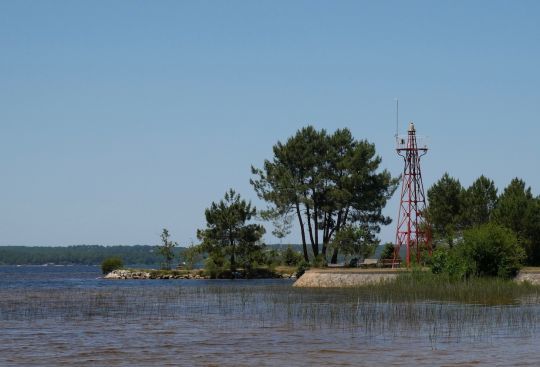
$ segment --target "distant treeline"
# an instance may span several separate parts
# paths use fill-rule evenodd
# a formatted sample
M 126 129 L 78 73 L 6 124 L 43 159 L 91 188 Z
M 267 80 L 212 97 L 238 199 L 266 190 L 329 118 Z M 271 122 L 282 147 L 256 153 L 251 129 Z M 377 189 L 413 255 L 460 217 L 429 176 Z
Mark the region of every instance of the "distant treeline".
M 157 266 L 163 261 L 163 257 L 156 251 L 156 247 L 147 245 L 121 246 L 81 245 L 63 247 L 21 246 L 0 246 L 0 265 L 40 265 L 50 263 L 61 265 L 75 264 L 86 265 L 100 265 L 104 259 L 111 257 L 120 257 L 125 265 L 153 265 Z M 182 247 L 174 249 L 176 262 L 182 261 L 185 248 Z M 288 245 L 269 245 L 268 247 L 279 249 L 284 249 Z M 301 250 L 301 245 L 291 245 L 297 251 Z
M 143 265 L 153 265 L 158 264 L 163 261 L 162 256 L 157 253 L 155 246 L 142 245 L 130 246 L 111 246 L 89 245 L 76 245 L 78 246 L 58 247 L 47 247 L 35 246 L 31 247 L 21 246 L 4 246 L 0 247 L 0 264 L 5 265 L 39 265 L 50 263 L 65 265 L 70 264 L 93 265 L 98 265 L 105 259 L 111 257 L 120 257 L 126 265 L 138 264 Z M 181 248 L 175 249 L 177 257 L 185 249 Z

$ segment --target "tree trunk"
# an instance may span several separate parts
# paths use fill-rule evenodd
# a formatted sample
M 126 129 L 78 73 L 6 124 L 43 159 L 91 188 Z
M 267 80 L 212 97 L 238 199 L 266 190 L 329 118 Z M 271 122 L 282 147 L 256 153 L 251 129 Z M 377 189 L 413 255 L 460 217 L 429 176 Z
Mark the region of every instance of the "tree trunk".
M 314 218 L 314 229 L 315 243 L 317 246 L 318 249 L 319 240 L 319 236 L 318 215 L 318 210 L 317 206 L 314 206 L 314 214 L 313 212 Z
M 333 234 L 337 231 L 339 231 L 339 229 L 341 225 L 341 220 L 343 212 L 341 209 L 338 213 L 336 223 L 334 227 L 329 230 L 328 237 L 328 242 L 330 242 L 330 240 Z
M 326 259 L 327 246 L 328 242 L 329 224 L 331 216 L 331 214 L 325 212 L 324 215 L 323 224 L 324 222 L 323 233 L 322 253 L 322 254 Z
M 231 255 L 230 264 L 230 271 L 233 272 L 236 270 L 235 258 L 234 249 Z
M 338 255 L 338 250 L 339 249 L 335 248 L 332 256 L 331 263 L 331 264 L 335 264 L 337 263 Z
M 338 220 L 335 231 L 336 233 L 339 232 L 340 228 L 346 224 L 347 216 L 348 216 L 349 208 L 347 208 L 342 220 Z M 332 264 L 336 264 L 337 262 L 338 256 L 338 252 L 339 252 L 337 248 L 335 248 L 332 256 L 331 263 Z
M 298 202 L 295 203 L 296 209 L 301 231 L 302 244 L 303 248 L 304 259 L 307 263 L 309 260 L 309 256 L 308 256 L 306 240 L 305 234 L 305 230 L 302 217 L 300 210 L 300 206 Z
M 231 252 L 230 265 L 230 270 L 231 272 L 235 272 L 236 270 L 235 253 L 235 249 L 234 240 L 230 239 Z
M 317 257 L 319 253 L 318 249 L 318 245 L 314 240 L 313 233 L 313 229 L 311 223 L 311 215 L 310 210 L 308 205 L 306 203 L 306 210 L 308 225 L 308 231 L 312 247 L 312 249 L 314 257 Z

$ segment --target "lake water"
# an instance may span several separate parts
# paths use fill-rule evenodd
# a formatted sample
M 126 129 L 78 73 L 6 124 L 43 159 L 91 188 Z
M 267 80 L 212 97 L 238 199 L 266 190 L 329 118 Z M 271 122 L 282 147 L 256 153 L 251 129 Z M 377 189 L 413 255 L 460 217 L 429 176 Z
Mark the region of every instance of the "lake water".
M 540 366 L 540 307 L 536 302 L 499 306 L 467 305 L 430 302 L 414 303 L 366 300 L 356 294 L 343 290 L 326 291 L 293 289 L 289 280 L 157 280 L 109 281 L 100 279 L 99 267 L 72 266 L 22 267 L 0 266 L 0 366 L 369 366 L 377 365 L 406 366 Z

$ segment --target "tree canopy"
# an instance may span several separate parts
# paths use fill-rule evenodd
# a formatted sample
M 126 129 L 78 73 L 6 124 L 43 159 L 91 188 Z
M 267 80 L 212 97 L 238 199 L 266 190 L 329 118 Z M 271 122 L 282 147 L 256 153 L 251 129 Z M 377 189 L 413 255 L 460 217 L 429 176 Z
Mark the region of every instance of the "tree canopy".
M 493 181 L 481 175 L 468 189 L 464 191 L 462 200 L 463 220 L 464 227 L 473 227 L 488 223 L 491 219 L 492 213 L 496 206 L 497 202 L 497 189 Z
M 252 206 L 251 202 L 247 202 L 238 194 L 232 189 L 225 193 L 224 199 L 218 202 L 212 202 L 210 207 L 205 210 L 205 215 L 207 224 L 206 229 L 201 229 L 197 231 L 197 236 L 202 242 L 203 249 L 213 256 L 214 260 L 224 254 L 229 256 L 229 265 L 232 273 L 236 270 L 237 262 L 239 262 L 244 266 L 250 266 L 253 259 L 252 257 L 257 251 L 261 249 L 261 239 L 265 232 L 264 226 L 258 224 L 248 223 L 256 214 L 256 208 Z
M 515 177 L 499 197 L 497 205 L 493 212 L 493 220 L 497 223 L 512 230 L 516 235 L 526 252 L 528 265 L 540 265 L 540 198 L 533 196 L 530 186 L 527 188 L 525 182 Z
M 304 259 L 308 260 L 307 242 L 311 244 L 312 253 L 316 257 L 321 253 L 325 258 L 330 241 L 340 229 L 348 225 L 358 224 L 371 234 L 378 233 L 381 225 L 390 224 L 391 218 L 382 215 L 382 210 L 397 187 L 398 179 L 392 177 L 387 170 L 379 171 L 381 160 L 376 154 L 374 145 L 366 141 L 355 140 L 348 129 L 340 129 L 329 135 L 324 129 L 318 131 L 310 125 L 298 131 L 284 143 L 278 142 L 273 148 L 274 157 L 270 160 L 266 160 L 262 169 L 252 167 L 253 178 L 251 182 L 258 196 L 269 203 L 268 211 L 276 215 L 284 216 L 292 213 L 297 219 L 302 240 Z M 336 262 L 338 251 L 336 247 L 332 257 L 332 262 Z
M 441 240 L 446 241 L 451 247 L 457 232 L 461 229 L 462 219 L 462 208 L 463 188 L 459 180 L 453 178 L 446 172 L 442 178 L 433 185 L 427 192 L 429 205 L 427 211 L 427 218 L 434 234 L 435 240 Z
M 499 197 L 494 182 L 482 175 L 477 179 L 465 190 L 457 180 L 446 174 L 428 190 L 429 205 L 427 210 L 429 219 L 435 238 L 441 243 L 446 243 L 452 246 L 455 241 L 462 238 L 464 231 L 481 227 L 487 224 L 496 224 L 512 231 L 516 236 L 516 240 L 525 251 L 526 255 L 525 263 L 529 265 L 540 265 L 540 198 L 534 196 L 523 180 L 517 178 L 513 179 Z

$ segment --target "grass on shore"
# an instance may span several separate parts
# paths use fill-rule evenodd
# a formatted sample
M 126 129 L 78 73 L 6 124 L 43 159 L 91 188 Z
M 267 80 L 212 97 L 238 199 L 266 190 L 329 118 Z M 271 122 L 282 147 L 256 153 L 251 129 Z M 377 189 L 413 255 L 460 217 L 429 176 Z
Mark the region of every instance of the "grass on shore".
M 375 299 L 397 302 L 418 302 L 422 301 L 451 302 L 470 304 L 497 305 L 506 305 L 526 301 L 540 302 L 540 287 L 526 283 L 517 283 L 513 281 L 499 278 L 471 278 L 464 280 L 455 280 L 443 275 L 435 275 L 429 272 L 413 271 L 401 273 L 395 280 L 386 281 L 381 284 L 369 284 L 358 288 L 358 292 L 369 295 Z

